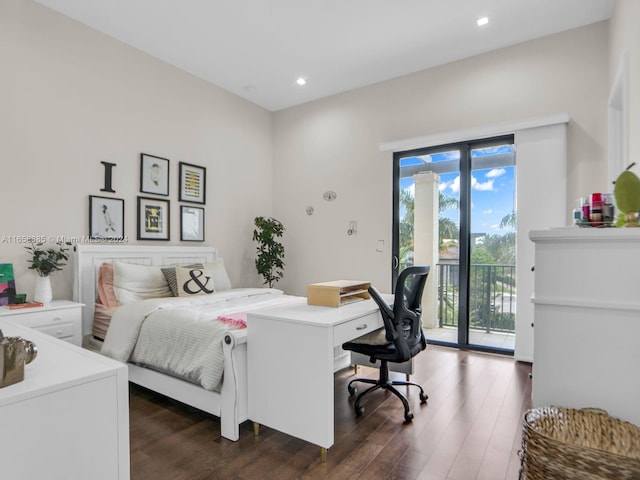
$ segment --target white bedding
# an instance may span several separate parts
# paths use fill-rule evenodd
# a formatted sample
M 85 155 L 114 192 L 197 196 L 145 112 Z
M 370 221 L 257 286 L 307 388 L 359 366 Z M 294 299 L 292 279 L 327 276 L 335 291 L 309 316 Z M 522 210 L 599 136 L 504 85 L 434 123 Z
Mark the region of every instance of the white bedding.
M 219 391 L 224 367 L 223 363 L 222 340 L 226 332 L 240 327 L 219 321 L 218 317 L 265 307 L 303 301 L 304 298 L 285 295 L 278 289 L 251 289 L 245 288 L 192 297 L 172 297 L 147 300 L 120 307 L 113 315 L 102 349 L 102 353 L 117 360 L 139 364 L 176 376 L 200 385 L 205 389 Z

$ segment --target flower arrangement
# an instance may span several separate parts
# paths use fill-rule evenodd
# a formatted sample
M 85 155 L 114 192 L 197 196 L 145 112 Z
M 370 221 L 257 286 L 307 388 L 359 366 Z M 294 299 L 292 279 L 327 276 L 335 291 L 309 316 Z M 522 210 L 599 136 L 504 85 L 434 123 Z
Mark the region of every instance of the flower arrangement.
M 46 277 L 56 271 L 62 270 L 69 258 L 68 254 L 70 242 L 60 242 L 56 242 L 57 247 L 43 248 L 45 242 L 34 243 L 24 248 L 30 253 L 31 259 L 27 261 L 30 265 L 28 268 L 36 271 L 40 277 Z

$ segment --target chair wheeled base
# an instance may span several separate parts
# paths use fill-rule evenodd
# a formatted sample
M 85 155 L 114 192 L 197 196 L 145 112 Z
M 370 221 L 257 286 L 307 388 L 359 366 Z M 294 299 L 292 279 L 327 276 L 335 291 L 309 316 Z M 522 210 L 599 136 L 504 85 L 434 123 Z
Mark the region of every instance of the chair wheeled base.
M 392 393 L 402 401 L 404 408 L 404 414 L 405 422 L 411 422 L 415 416 L 411 413 L 408 401 L 394 386 L 416 386 L 420 391 L 419 397 L 422 404 L 426 403 L 428 397 L 421 386 L 413 382 L 405 381 L 394 381 L 389 379 L 388 365 L 386 360 L 381 360 L 380 369 L 380 377 L 376 380 L 365 378 L 358 378 L 349 382 L 348 387 L 349 394 L 353 397 L 357 392 L 357 388 L 352 385 L 356 382 L 374 385 L 358 394 L 354 405 L 354 409 L 357 416 L 361 416 L 365 410 L 361 405 L 362 398 L 369 393 L 379 389 L 387 390 Z

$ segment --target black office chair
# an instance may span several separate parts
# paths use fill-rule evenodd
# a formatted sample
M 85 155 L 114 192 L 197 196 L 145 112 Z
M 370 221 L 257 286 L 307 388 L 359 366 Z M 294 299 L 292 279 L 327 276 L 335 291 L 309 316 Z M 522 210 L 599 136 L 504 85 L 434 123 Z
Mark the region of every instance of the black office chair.
M 357 416 L 361 416 L 365 409 L 359 404 L 365 395 L 378 389 L 388 390 L 400 399 L 404 406 L 405 421 L 410 422 L 413 418 L 407 399 L 394 387 L 399 385 L 419 387 L 421 404 L 425 404 L 428 397 L 420 385 L 407 381 L 390 381 L 389 376 L 388 362 L 401 363 L 406 362 L 426 348 L 426 340 L 422 331 L 421 316 L 421 300 L 427 277 L 430 270 L 430 266 L 413 266 L 407 268 L 400 273 L 395 287 L 393 309 L 385 301 L 374 287 L 369 288 L 370 295 L 378 305 L 384 322 L 384 329 L 377 331 L 343 344 L 341 348 L 369 356 L 372 363 L 380 361 L 379 376 L 377 380 L 362 378 L 353 379 L 348 386 L 349 395 L 353 396 L 358 390 L 352 385 L 355 381 L 374 385 L 358 394 L 354 407 Z

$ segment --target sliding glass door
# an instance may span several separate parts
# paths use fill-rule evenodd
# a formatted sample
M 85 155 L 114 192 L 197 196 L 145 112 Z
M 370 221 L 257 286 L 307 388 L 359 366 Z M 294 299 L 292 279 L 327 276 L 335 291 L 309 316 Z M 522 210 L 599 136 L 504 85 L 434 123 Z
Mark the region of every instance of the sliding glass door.
M 512 136 L 508 136 L 396 153 L 394 157 L 394 284 L 400 270 L 412 264 L 430 264 L 431 272 L 423 300 L 423 321 L 426 336 L 431 343 L 450 344 L 494 351 L 513 351 L 515 323 L 515 228 L 516 216 L 515 153 Z

